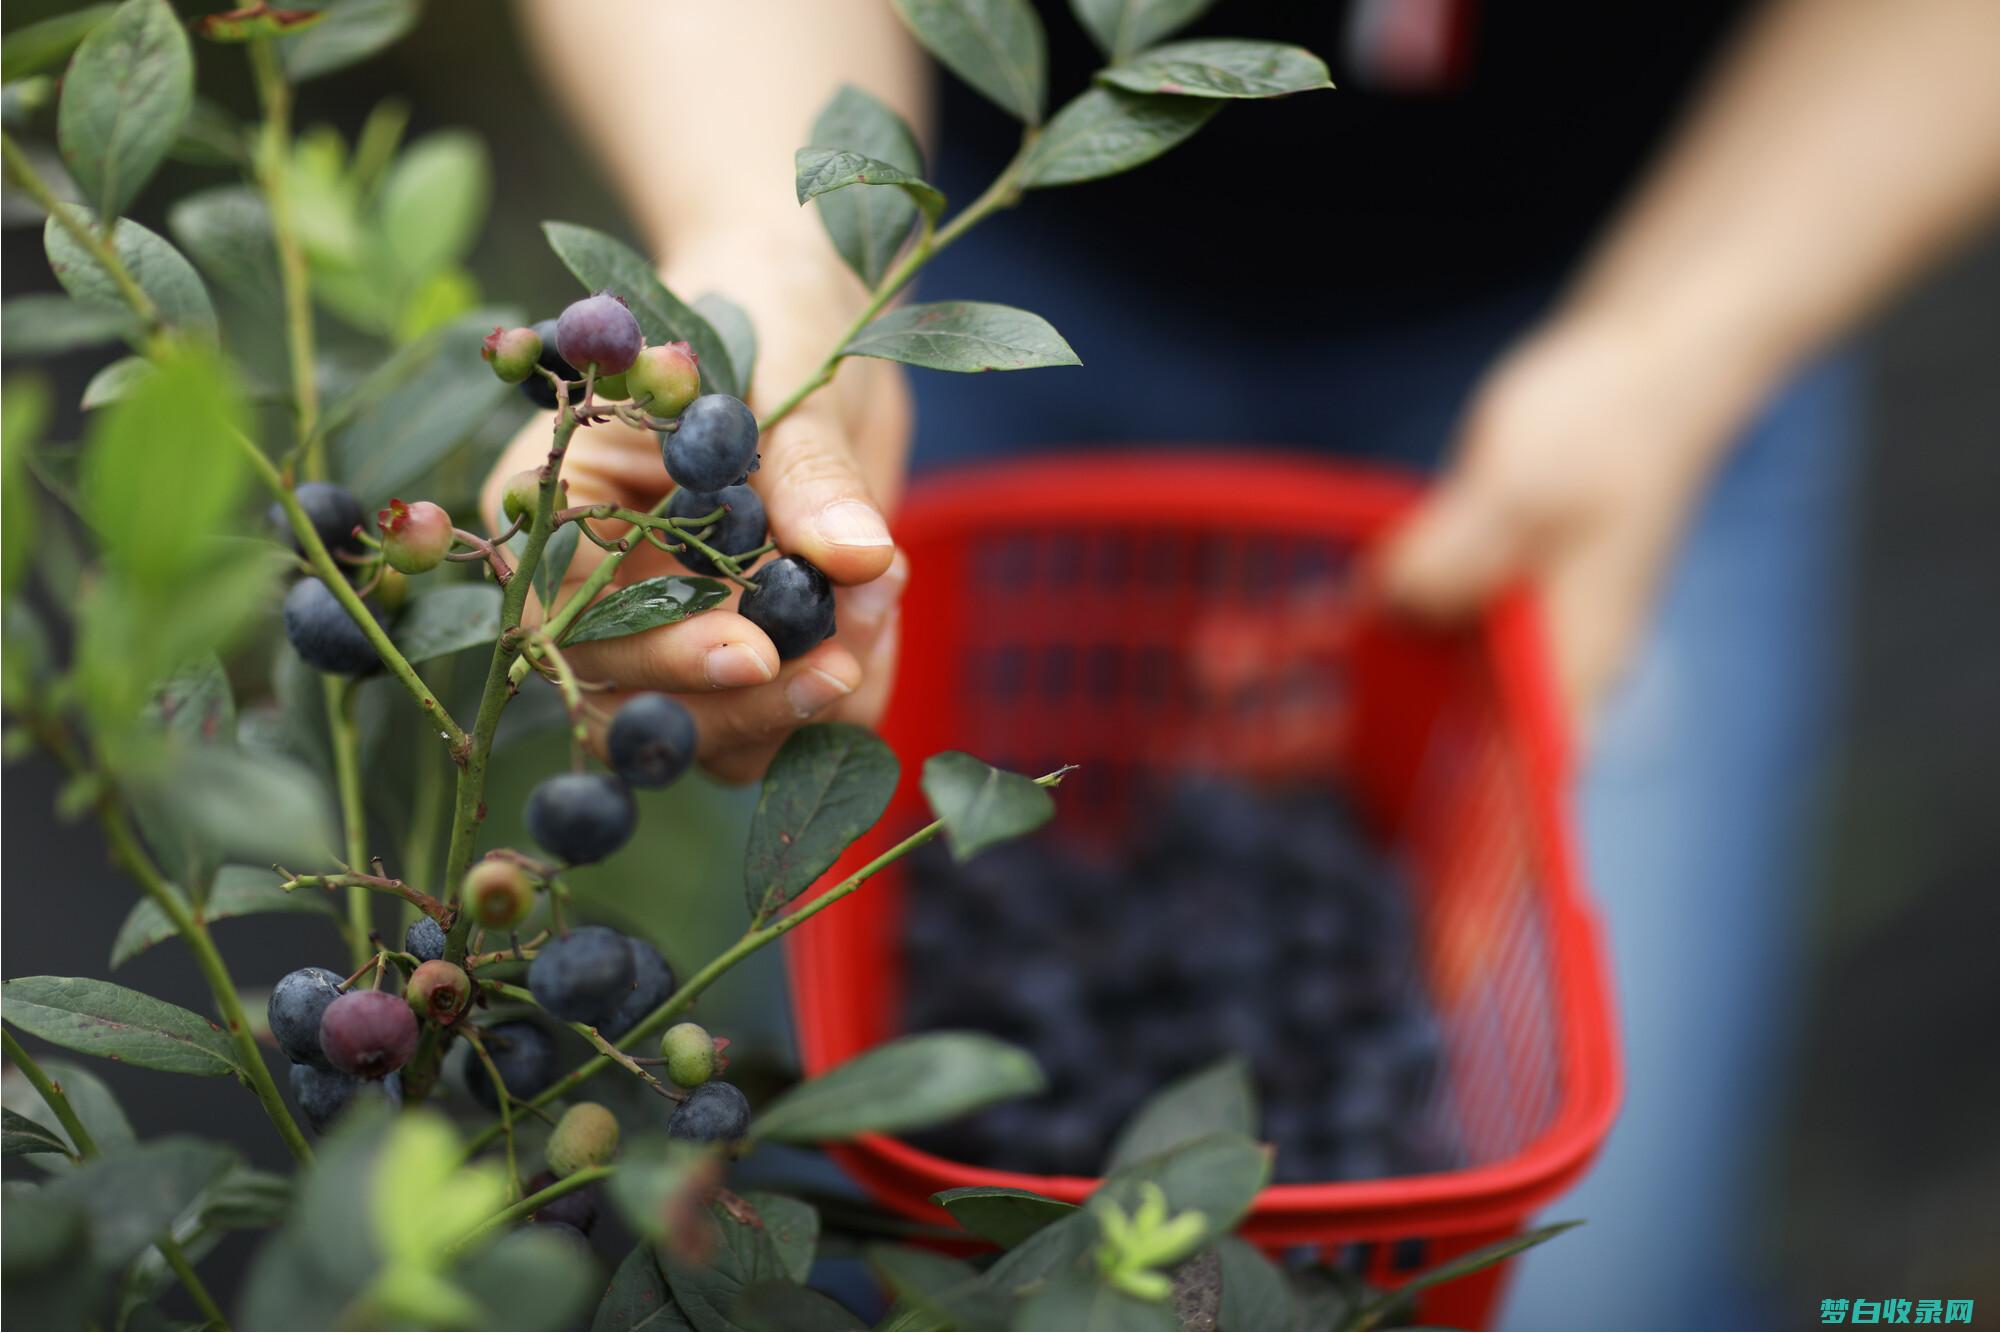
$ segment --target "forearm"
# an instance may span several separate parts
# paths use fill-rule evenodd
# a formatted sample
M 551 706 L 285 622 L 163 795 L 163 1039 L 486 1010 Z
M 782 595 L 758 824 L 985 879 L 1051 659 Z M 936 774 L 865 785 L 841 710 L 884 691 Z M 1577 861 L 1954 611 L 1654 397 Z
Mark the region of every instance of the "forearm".
M 1798 360 L 1840 333 L 1990 212 L 2000 197 L 2000 5 L 1988 0 L 1931 0 L 1909 5 L 1863 0 L 1778 0 L 1751 25 L 1660 165 L 1614 225 L 1565 305 L 1572 318 L 1606 320 L 1659 348 L 1668 364 L 1698 363 L 1729 382 L 1743 412 Z

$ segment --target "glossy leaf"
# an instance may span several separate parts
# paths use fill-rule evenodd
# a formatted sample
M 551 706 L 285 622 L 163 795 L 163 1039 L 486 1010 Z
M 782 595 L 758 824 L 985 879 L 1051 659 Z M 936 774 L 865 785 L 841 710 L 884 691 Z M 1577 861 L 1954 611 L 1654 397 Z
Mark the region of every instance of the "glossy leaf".
M 708 1263 L 696 1264 L 676 1257 L 670 1249 L 662 1255 L 662 1264 L 675 1300 L 694 1328 L 704 1330 L 729 1330 L 745 1327 L 735 1321 L 743 1291 L 764 1283 L 785 1281 L 784 1264 L 764 1227 L 741 1219 L 720 1201 L 709 1206 L 706 1212 L 715 1229 L 717 1242 Z
M 888 311 L 866 326 L 843 350 L 843 355 L 876 357 L 932 369 L 966 373 L 996 370 L 1013 370 L 1082 364 L 1072 349 L 1047 321 L 1029 312 L 993 303 L 949 301 L 906 305 Z
M 0 1157 L 39 1155 L 71 1156 L 72 1147 L 64 1137 L 9 1108 L 0 1108 Z
M 1258 1131 L 1256 1094 L 1245 1061 L 1233 1055 L 1179 1079 L 1148 1099 L 1120 1131 L 1111 1151 L 1107 1169 L 1114 1169 L 1160 1154 L 1213 1134 L 1226 1132 L 1254 1138 Z
M 244 186 L 220 186 L 191 194 L 177 201 L 168 212 L 168 229 L 200 270 L 221 289 L 263 311 L 277 311 L 282 301 L 278 254 L 267 207 L 256 191 Z
M 742 395 L 742 385 L 723 340 L 705 319 L 664 287 L 651 263 L 622 242 L 592 229 L 559 222 L 545 222 L 542 227 L 552 249 L 584 286 L 592 291 L 607 290 L 623 298 L 636 316 L 649 343 L 688 341 L 698 358 L 705 391 Z
M 703 295 L 694 302 L 694 310 L 708 321 L 722 340 L 728 352 L 733 370 L 740 385 L 747 389 L 752 382 L 758 349 L 758 338 L 753 323 L 744 309 L 721 293 L 711 292 Z
M 822 196 L 818 205 L 821 221 L 841 258 L 871 288 L 881 280 L 909 235 L 918 211 L 914 199 L 899 190 L 849 190 Z M 922 172 L 923 158 L 914 134 L 900 116 L 872 95 L 852 85 L 843 85 L 814 121 L 810 133 L 812 143 L 854 151 L 912 173 Z
M 56 293 L 30 293 L 8 298 L 0 307 L 0 331 L 9 359 L 56 355 L 86 347 L 132 339 L 140 333 L 140 326 L 127 308 L 89 304 Z
M 112 362 L 100 369 L 86 385 L 79 406 L 87 412 L 120 400 L 132 393 L 152 372 L 152 364 L 142 357 L 128 356 Z
M 1002 1187 L 966 1187 L 944 1191 L 933 1196 L 933 1202 L 943 1207 L 967 1230 L 1004 1248 L 1017 1246 L 1044 1227 L 1076 1211 L 1075 1205 L 1027 1191 Z
M 1126 172 L 1165 153 L 1198 131 L 1222 104 L 1214 99 L 1148 96 L 1095 86 L 1076 97 L 1058 112 L 1030 151 L 1021 169 L 1021 184 L 1026 188 L 1047 188 L 1102 178 Z
M 204 838 L 220 863 L 316 865 L 335 855 L 337 841 L 330 795 L 320 772 L 275 754 L 217 747 L 177 754 L 164 772 L 146 777 L 142 792 L 162 804 L 166 819 L 183 821 L 193 835 Z
M 338 900 L 322 890 L 304 889 L 287 892 L 280 887 L 281 881 L 269 867 L 226 866 L 218 873 L 203 905 L 203 917 L 208 923 L 251 915 L 300 914 L 338 917 Z M 174 937 L 176 930 L 160 908 L 148 898 L 136 904 L 126 918 L 114 942 L 108 966 L 115 969 L 156 944 Z
M 63 1047 L 151 1069 L 216 1077 L 239 1072 L 234 1052 L 221 1028 L 189 1011 L 133 990 L 95 979 L 40 976 L 13 979 L 0 984 L 6 1021 L 19 1029 Z
M 279 42 L 278 49 L 290 79 L 301 82 L 362 61 L 400 40 L 416 25 L 421 13 L 417 0 L 330 0 L 324 5 L 325 19 Z
M 116 7 L 112 3 L 88 4 L 8 31 L 0 48 L 0 80 L 10 84 L 34 74 L 53 69 L 67 59 L 89 32 L 109 17 Z
M 933 221 L 942 213 L 947 201 L 941 191 L 914 173 L 856 151 L 836 148 L 806 147 L 795 151 L 795 189 L 800 204 L 842 189 L 857 186 L 892 187 L 900 189 Z
M 934 1032 L 905 1037 L 882 1045 L 799 1085 L 770 1103 L 752 1125 L 752 1137 L 780 1142 L 809 1143 L 846 1140 L 865 1133 L 904 1131 L 943 1123 L 998 1100 L 1036 1095 L 1046 1086 L 1041 1071 L 1029 1053 L 984 1033 Z
M 767 770 L 748 838 L 745 866 L 746 898 L 753 917 L 767 916 L 810 887 L 852 842 L 874 825 L 892 797 L 900 770 L 896 757 L 872 731 L 850 723 L 823 723 L 804 726 L 788 738 Z
M 442 131 L 414 141 L 394 162 L 382 184 L 378 205 L 381 230 L 389 253 L 402 272 L 414 279 L 467 258 L 487 215 L 491 190 L 490 169 L 486 148 L 477 136 L 465 131 Z
M 125 0 L 109 17 L 92 27 L 78 47 L 65 75 L 56 135 L 65 162 L 89 205 L 106 221 L 116 216 L 135 196 L 161 162 L 189 112 L 193 96 L 193 60 L 187 36 L 168 0 Z
M 743 1192 L 741 1196 L 755 1211 L 777 1252 L 786 1274 L 794 1282 L 803 1284 L 808 1280 L 818 1245 L 820 1222 L 817 1210 L 805 1201 L 782 1194 L 755 1190 Z
M 729 589 L 717 580 L 679 575 L 653 577 L 615 591 L 599 600 L 577 618 L 563 640 L 566 645 L 634 634 L 681 621 L 711 609 L 728 599 Z
M 502 592 L 488 583 L 447 584 L 415 595 L 394 624 L 392 637 L 405 657 L 413 663 L 492 643 L 499 635 Z
M 1028 0 L 893 0 L 895 7 L 918 41 L 959 78 L 1021 121 L 1033 125 L 1041 122 L 1046 99 L 1046 38 L 1038 15 Z
M 1097 1218 L 1079 1208 L 1071 1214 L 1041 1228 L 1020 1244 L 1002 1254 L 986 1272 L 986 1281 L 994 1290 L 1011 1295 L 1018 1295 L 1072 1267 L 1099 1243 L 1101 1231 Z
M 1333 87 L 1325 62 L 1310 51 L 1290 44 L 1216 37 L 1159 46 L 1098 74 L 1099 80 L 1136 93 L 1224 99 L 1258 99 Z
M 332 442 L 336 475 L 371 508 L 400 493 L 407 493 L 503 407 L 511 409 L 520 401 L 511 388 L 498 380 L 479 357 L 479 340 L 497 324 L 519 323 L 512 310 L 489 310 L 470 313 L 425 336 L 415 345 L 423 349 L 407 359 L 400 351 L 333 404 L 329 422 L 347 420 Z
M 580 540 L 580 523 L 569 523 L 560 528 L 547 539 L 534 575 L 534 588 L 541 605 L 546 608 L 554 605 L 565 575 L 572 562 Z
M 964 752 L 948 752 L 932 756 L 924 765 L 921 788 L 932 811 L 944 825 L 944 832 L 955 859 L 962 862 L 990 847 L 1027 834 L 1048 821 L 1054 815 L 1054 803 L 1049 791 L 1028 778 L 990 766 Z
M 597 1308 L 591 1324 L 592 1331 L 641 1331 L 687 1330 L 693 1328 L 674 1301 L 651 1246 L 642 1242 L 634 1247 L 619 1264 Z
M 1228 1330 L 1282 1329 L 1297 1328 L 1295 1306 L 1283 1273 L 1256 1247 L 1235 1236 L 1222 1236 L 1215 1241 L 1221 1268 L 1221 1307 L 1219 1327 Z
M 1212 6 L 1215 0 L 1071 0 L 1071 7 L 1076 17 L 1108 59 L 1117 63 L 1160 41 L 1199 16 Z
M 212 339 L 218 329 L 214 307 L 195 269 L 169 242 L 135 222 L 119 218 L 112 234 L 113 250 L 135 282 L 153 301 L 166 325 Z M 113 279 L 53 216 L 44 225 L 44 243 L 49 263 L 59 282 L 78 301 L 99 308 L 127 313 L 131 310 Z M 76 206 L 66 205 L 77 219 L 88 222 L 87 214 Z

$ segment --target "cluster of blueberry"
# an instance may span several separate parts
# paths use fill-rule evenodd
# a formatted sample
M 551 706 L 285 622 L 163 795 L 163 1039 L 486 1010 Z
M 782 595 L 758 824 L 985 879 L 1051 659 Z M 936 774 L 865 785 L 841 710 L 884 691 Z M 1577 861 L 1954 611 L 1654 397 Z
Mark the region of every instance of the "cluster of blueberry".
M 1263 1137 L 1277 1147 L 1275 1178 L 1283 1182 L 1367 1179 L 1444 1169 L 1451 1161 L 1423 1113 L 1440 1065 L 1440 1035 L 1417 980 L 1407 888 L 1344 804 L 1324 790 L 1267 792 L 1213 779 L 1183 783 L 1153 806 L 1159 812 L 1114 855 L 1034 839 L 997 848 L 961 866 L 939 855 L 913 859 L 905 902 L 906 1017 L 912 1030 L 967 1027 L 990 1031 L 1032 1049 L 1052 1080 L 1042 1098 L 996 1106 L 922 1140 L 941 1155 L 1029 1173 L 1092 1174 L 1131 1112 L 1163 1084 L 1229 1054 L 1246 1059 L 1261 1092 Z

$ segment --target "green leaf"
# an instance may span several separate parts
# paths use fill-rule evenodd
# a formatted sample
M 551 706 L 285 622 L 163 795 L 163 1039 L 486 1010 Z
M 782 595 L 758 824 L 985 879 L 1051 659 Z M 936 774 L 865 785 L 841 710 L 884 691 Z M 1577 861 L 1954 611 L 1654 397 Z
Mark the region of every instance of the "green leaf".
M 114 1272 L 132 1261 L 177 1219 L 209 1185 L 238 1162 L 233 1151 L 221 1144 L 185 1137 L 172 1137 L 106 1152 L 43 1187 L 47 1196 L 78 1205 L 90 1219 L 93 1262 Z
M 152 373 L 152 364 L 143 357 L 127 356 L 112 362 L 100 369 L 86 385 L 79 406 L 86 411 L 94 410 L 125 398 L 135 391 Z
M 821 222 L 843 260 L 871 288 L 881 281 L 908 236 L 917 214 L 916 202 L 902 191 L 892 190 L 843 191 L 822 197 L 818 206 Z M 912 173 L 921 173 L 924 162 L 916 138 L 902 118 L 875 97 L 852 85 L 843 85 L 815 120 L 809 134 L 813 143 L 851 150 Z
M 247 186 L 218 186 L 183 197 L 170 208 L 167 219 L 170 232 L 203 272 L 223 290 L 265 312 L 276 312 L 283 304 L 278 254 L 268 210 L 262 198 Z
M 1169 1302 L 1145 1301 L 1109 1283 L 1099 1273 L 1083 1267 L 1054 1274 L 1043 1286 L 1028 1295 L 1017 1312 L 1013 1328 L 1024 1333 L 1037 1333 L 1044 1330 L 1086 1333 L 1169 1333 L 1182 1327 Z
M 1024 1190 L 1001 1187 L 965 1187 L 934 1194 L 932 1201 L 943 1207 L 967 1230 L 1004 1248 L 1012 1249 L 1043 1228 L 1076 1211 L 1075 1205 Z
M 804 147 L 795 152 L 795 187 L 799 204 L 853 185 L 898 187 L 934 222 L 943 211 L 947 201 L 942 192 L 916 174 L 853 150 L 819 147 Z
M 1108 1171 L 1163 1153 L 1209 1135 L 1228 1132 L 1254 1138 L 1257 1132 L 1257 1098 L 1246 1063 L 1233 1055 L 1179 1079 L 1149 1098 L 1123 1127 L 1113 1146 L 1107 1166 Z
M 699 360 L 704 390 L 742 396 L 743 382 L 733 365 L 727 346 L 707 321 L 662 285 L 652 264 L 629 247 L 600 231 L 561 222 L 545 222 L 542 227 L 552 249 L 583 285 L 592 291 L 607 290 L 624 299 L 638 320 L 649 343 L 688 341 Z
M 0 307 L 0 336 L 4 336 L 6 354 L 13 359 L 62 354 L 80 348 L 131 339 L 138 335 L 141 327 L 127 309 L 89 305 L 55 293 L 32 293 L 9 298 Z
M 1161 40 L 1201 15 L 1213 4 L 1215 0 L 1071 0 L 1071 7 L 1076 17 L 1109 60 L 1118 63 Z
M 276 754 L 209 747 L 175 755 L 162 772 L 148 775 L 134 786 L 149 799 L 162 803 L 164 819 L 184 821 L 191 834 L 205 839 L 218 862 L 255 865 L 320 863 L 335 855 L 336 839 L 330 799 L 319 772 Z
M 580 523 L 570 523 L 557 530 L 546 542 L 534 576 L 534 588 L 543 608 L 552 607 L 578 546 Z
M 113 1093 L 100 1077 L 85 1066 L 63 1059 L 41 1059 L 43 1072 L 59 1086 L 101 1153 L 109 1153 L 136 1143 L 135 1132 Z M 21 1113 L 50 1124 L 60 1120 L 18 1069 L 7 1070 L 2 1084 L 5 1103 Z M 59 1172 L 73 1165 L 66 1161 L 39 1161 L 35 1163 Z
M 1038 1094 L 1045 1088 L 1044 1076 L 1029 1053 L 983 1033 L 931 1032 L 906 1037 L 884 1044 L 797 1086 L 769 1104 L 750 1130 L 754 1138 L 781 1142 L 810 1143 L 845 1140 L 867 1133 L 904 1131 L 944 1123 L 993 1102 Z
M 964 752 L 947 752 L 932 756 L 924 765 L 921 788 L 932 811 L 941 822 L 955 859 L 962 862 L 991 846 L 1028 834 L 1048 821 L 1054 814 L 1054 801 L 1047 790 L 1030 779 L 991 766 Z
M 1101 1231 L 1097 1218 L 1079 1208 L 1071 1214 L 1039 1229 L 1025 1241 L 1000 1256 L 985 1274 L 987 1284 L 996 1291 L 1016 1296 L 1073 1267 L 1099 1243 Z
M 1326 65 L 1318 56 L 1300 46 L 1227 37 L 1180 42 L 1157 47 L 1098 74 L 1099 80 L 1136 93 L 1224 99 L 1262 99 L 1333 87 Z
M 483 583 L 457 583 L 429 589 L 414 596 L 395 623 L 392 638 L 407 659 L 414 663 L 445 656 L 451 653 L 492 643 L 498 637 L 503 596 L 499 588 Z
M 1232 1230 L 1270 1179 L 1270 1150 L 1241 1134 L 1219 1133 L 1190 1142 L 1158 1155 L 1119 1166 L 1091 1197 L 1090 1204 L 1111 1201 L 1129 1213 L 1135 1212 L 1143 1199 L 1142 1185 L 1156 1183 L 1166 1196 L 1170 1217 L 1187 1211 L 1200 1211 L 1206 1223 L 1199 1245 Z
M 590 1249 L 534 1225 L 514 1230 L 461 1262 L 453 1276 L 456 1287 L 475 1296 L 481 1313 L 475 1328 L 522 1330 L 569 1329 L 590 1309 L 603 1275 Z M 449 1327 L 455 1325 L 424 1322 L 416 1327 Z
M 1220 107 L 1219 101 L 1201 98 L 1147 96 L 1095 86 L 1076 97 L 1057 113 L 1028 153 L 1019 180 L 1024 188 L 1047 188 L 1102 178 L 1128 171 L 1170 150 L 1197 132 Z
M 868 1325 L 837 1301 L 811 1288 L 793 1282 L 762 1282 L 746 1288 L 737 1298 L 734 1315 L 738 1327 L 765 1330 L 823 1330 L 842 1331 L 867 1329 Z
M 821 723 L 802 727 L 786 740 L 766 773 L 749 834 L 745 864 L 746 897 L 753 917 L 767 916 L 810 887 L 848 847 L 880 818 L 895 790 L 900 767 L 893 753 L 873 732 L 851 723 Z
M 968 1263 L 930 1250 L 906 1246 L 870 1245 L 866 1252 L 867 1261 L 898 1302 L 929 1317 L 934 1326 L 967 1329 L 1001 1328 L 1009 1326 L 1010 1302 L 985 1282 L 978 1270 Z
M 119 218 L 112 233 L 112 248 L 137 285 L 151 298 L 166 325 L 210 339 L 215 336 L 218 321 L 208 293 L 192 265 L 169 242 L 135 222 Z M 130 308 L 111 276 L 53 216 L 45 224 L 44 243 L 49 263 L 61 285 L 77 300 L 88 305 L 129 314 Z M 88 214 L 76 205 L 63 205 L 71 216 L 88 224 Z
M 169 153 L 170 159 L 196 166 L 247 169 L 251 165 L 246 132 L 228 111 L 213 101 L 196 95 L 190 113 Z
M 66 1139 L 36 1122 L 8 1108 L 0 1108 L 0 1156 L 9 1157 L 33 1155 L 72 1155 L 72 1148 Z
M 147 709 L 171 753 L 182 754 L 199 746 L 235 746 L 237 717 L 231 684 L 218 657 L 210 652 L 180 666 L 158 687 Z M 197 825 L 177 817 L 178 807 L 155 798 L 160 784 L 141 781 L 127 795 L 140 829 L 167 876 L 176 882 L 197 907 L 203 907 L 222 858 Z M 150 899 L 141 899 L 141 907 L 150 905 Z
M 289 77 L 294 81 L 304 81 L 358 63 L 400 40 L 416 25 L 421 13 L 417 0 L 329 0 L 323 7 L 326 19 L 280 42 L 278 48 Z
M 651 1246 L 642 1242 L 634 1247 L 616 1269 L 593 1317 L 591 1328 L 596 1331 L 687 1330 L 692 1327 L 673 1299 Z
M 747 390 L 752 381 L 758 350 L 758 339 L 753 323 L 742 307 L 720 293 L 712 292 L 703 295 L 694 302 L 693 308 L 711 324 L 726 347 L 735 374 L 741 386 Z
M 562 641 L 569 644 L 624 636 L 679 622 L 716 606 L 728 598 L 729 588 L 714 579 L 669 575 L 646 579 L 616 591 L 596 602 L 575 621 Z
M 277 877 L 269 868 L 235 865 L 220 870 L 204 904 L 203 917 L 208 923 L 252 915 L 279 914 L 308 914 L 336 917 L 340 914 L 334 899 L 320 890 L 283 891 Z M 177 932 L 162 910 L 148 898 L 137 903 L 127 916 L 114 943 L 108 966 L 114 969 L 158 943 L 174 937 Z
M 1018 119 L 1032 125 L 1040 124 L 1046 101 L 1046 38 L 1039 18 L 1029 0 L 894 0 L 895 7 L 918 41 L 959 78 Z
M 1353 1327 L 1365 1329 L 1377 1327 L 1407 1305 L 1418 1292 L 1458 1280 L 1506 1261 L 1582 1224 L 1579 1219 L 1550 1224 L 1474 1250 L 1411 1278 L 1393 1291 L 1381 1294 L 1366 1302 L 1358 1312 Z
M 15 612 L 27 605 L 12 596 L 22 587 L 35 555 L 39 490 L 28 475 L 30 459 L 51 414 L 47 383 L 38 377 L 11 379 L 0 396 L 0 589 L 5 589 L 8 618 L 5 635 L 0 637 L 7 650 L 7 704 L 20 707 L 15 691 L 33 686 L 39 674 L 34 664 L 47 661 L 45 635 L 18 633 L 19 624 L 39 626 L 31 611 Z
M 233 1049 L 220 1028 L 191 1012 L 130 989 L 94 979 L 38 976 L 0 982 L 6 1022 L 53 1044 L 143 1067 L 169 1072 L 216 1076 L 240 1073 Z
M 818 1212 L 813 1206 L 800 1199 L 764 1191 L 745 1191 L 739 1196 L 755 1210 L 777 1252 L 786 1274 L 794 1282 L 802 1284 L 808 1281 L 818 1243 L 820 1224 Z
M 85 5 L 9 31 L 0 47 L 0 80 L 9 83 L 51 69 L 66 60 L 87 35 L 113 12 L 115 5 L 108 3 Z
M 58 116 L 57 141 L 70 172 L 99 216 L 109 221 L 125 208 L 158 166 L 190 111 L 193 95 L 193 60 L 187 36 L 168 0 L 126 0 L 106 19 L 92 28 L 78 47 L 65 76 Z
M 1219 1327 L 1226 1330 L 1287 1329 L 1298 1327 L 1293 1299 L 1282 1272 L 1256 1247 L 1235 1236 L 1221 1236 L 1216 1242 L 1221 1268 L 1221 1307 Z
M 605 1184 L 612 1203 L 631 1231 L 649 1243 L 684 1246 L 691 1238 L 677 1230 L 695 1205 L 709 1196 L 719 1177 L 719 1161 L 700 1145 L 671 1140 L 664 1143 L 634 1143 L 623 1150 L 621 1167 Z
M 468 131 L 440 131 L 415 141 L 399 156 L 384 181 L 377 209 L 388 251 L 404 274 L 417 279 L 468 257 L 487 214 L 491 190 L 489 161 L 483 141 Z
M 668 1252 L 663 1255 L 663 1266 L 674 1298 L 695 1329 L 730 1330 L 746 1327 L 735 1320 L 740 1297 L 748 1287 L 785 1280 L 784 1264 L 765 1229 L 741 1219 L 719 1202 L 708 1205 L 707 1212 L 717 1231 L 717 1243 L 708 1263 L 695 1265 Z
M 1284 1274 L 1288 1291 L 1295 1314 L 1295 1327 L 1301 1329 L 1352 1329 L 1357 1312 L 1369 1294 L 1370 1288 L 1355 1274 L 1321 1264 Z
M 338 399 L 329 414 L 328 430 L 339 429 L 332 442 L 336 475 L 370 506 L 409 490 L 476 433 L 498 408 L 518 402 L 509 387 L 498 380 L 479 357 L 479 340 L 496 325 L 518 323 L 513 310 L 490 310 L 471 313 L 420 339 L 418 352 L 400 351 Z
M 903 305 L 876 318 L 842 349 L 842 355 L 875 357 L 933 369 L 966 373 L 1082 364 L 1072 349 L 1047 321 L 1029 312 L 993 303 L 952 301 Z

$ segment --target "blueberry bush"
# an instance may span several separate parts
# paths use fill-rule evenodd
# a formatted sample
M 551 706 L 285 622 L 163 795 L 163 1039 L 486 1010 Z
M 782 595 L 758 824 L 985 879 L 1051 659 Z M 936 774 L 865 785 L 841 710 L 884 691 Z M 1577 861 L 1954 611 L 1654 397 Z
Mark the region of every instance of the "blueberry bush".
M 1136 1112 L 1145 1152 L 1123 1151 L 1085 1207 L 1009 1190 L 952 1190 L 937 1201 L 997 1253 L 967 1261 L 927 1247 L 928 1227 L 735 1184 L 750 1149 L 927 1129 L 1045 1087 L 1033 1056 L 987 1033 L 941 1030 L 895 1040 L 757 1106 L 730 1078 L 729 1044 L 691 1016 L 716 979 L 940 835 L 962 860 L 1048 821 L 1061 772 L 1021 777 L 953 753 L 924 766 L 933 820 L 836 882 L 826 872 L 887 808 L 899 760 L 868 730 L 827 723 L 796 732 L 765 776 L 744 859 L 748 928 L 692 971 L 649 942 L 581 919 L 566 879 L 574 868 L 617 858 L 640 818 L 634 791 L 673 785 L 695 761 L 696 726 L 676 699 L 642 694 L 610 712 L 565 651 L 737 604 L 791 658 L 837 631 L 828 578 L 770 541 L 752 480 L 760 437 L 859 355 L 957 373 L 1077 364 L 1062 336 L 1033 313 L 978 301 L 895 302 L 931 258 L 1025 194 L 1133 169 L 1190 136 L 1227 103 L 1329 87 L 1324 65 L 1303 49 L 1246 40 L 1169 40 L 1201 0 L 1074 0 L 1107 66 L 1049 116 L 1040 18 L 1025 0 L 894 0 L 910 31 L 943 65 L 1024 123 L 1020 150 L 982 195 L 957 210 L 926 179 L 910 128 L 864 92 L 842 89 L 796 153 L 796 189 L 869 293 L 852 326 L 805 381 L 751 410 L 755 331 L 724 296 L 681 301 L 645 258 L 603 232 L 550 221 L 546 239 L 585 293 L 550 319 L 486 306 L 464 262 L 490 190 L 483 147 L 452 131 L 403 144 L 404 111 L 385 102 L 354 139 L 293 125 L 295 87 L 377 53 L 415 23 L 418 0 L 350 0 L 183 15 L 167 0 L 90 4 L 6 35 L 3 145 L 10 218 L 36 218 L 60 293 L 13 297 L 4 310 L 9 358 L 124 343 L 84 390 L 82 443 L 51 442 L 45 383 L 16 375 L 4 396 L 4 688 L 10 756 L 37 747 L 66 771 L 56 811 L 90 821 L 139 890 L 111 962 L 178 939 L 212 995 L 214 1019 L 97 977 L 21 976 L 5 980 L 6 1151 L 5 1298 L 16 1327 L 230 1327 L 200 1268 L 230 1232 L 259 1233 L 236 1318 L 247 1327 L 862 1328 L 860 1317 L 808 1283 L 821 1237 L 868 1258 L 896 1328 L 1367 1327 L 1408 1306 L 1322 1269 L 1286 1273 L 1230 1233 L 1272 1171 L 1229 1067 L 1168 1089 Z M 140 1134 L 88 1066 L 32 1054 L 16 1035 L 164 1075 L 233 1079 L 258 1101 L 296 1170 L 254 1170 L 235 1144 Z M 658 433 L 669 492 L 652 511 L 569 503 L 562 468 L 574 433 L 614 419 Z M 569 733 L 573 763 L 534 786 L 523 816 L 533 847 L 488 846 L 482 834 L 494 765 L 513 760 L 502 716 L 518 697 Z M 211 925 L 259 912 L 323 915 L 342 930 L 347 957 L 224 960 Z M 502 514 L 470 518 L 463 494 L 522 401 L 554 414 L 546 460 L 507 485 Z M 124 216 L 169 158 L 228 176 L 167 206 L 167 236 Z M 195 52 L 248 62 L 259 114 L 245 124 L 195 91 Z M 678 557 L 686 572 L 610 589 L 622 560 L 644 542 Z M 609 1217 L 631 1244 L 607 1276 L 591 1245 Z M 583 540 L 604 551 L 593 572 L 565 593 L 565 572 Z M 1419 1279 L 1412 1289 L 1504 1257 L 1496 1251 Z

